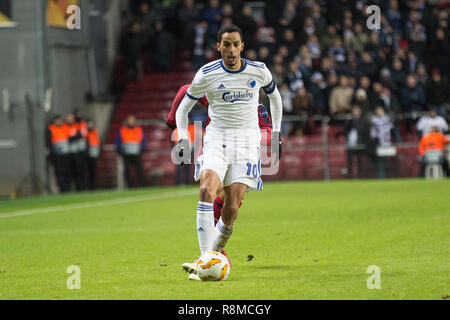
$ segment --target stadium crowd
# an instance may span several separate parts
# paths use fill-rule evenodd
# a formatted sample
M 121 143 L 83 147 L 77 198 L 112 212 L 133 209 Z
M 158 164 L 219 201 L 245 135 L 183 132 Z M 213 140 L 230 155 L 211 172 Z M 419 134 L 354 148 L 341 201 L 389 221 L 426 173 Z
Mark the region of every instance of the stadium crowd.
M 355 156 L 359 161 L 364 152 L 378 161 L 386 160 L 375 156 L 376 147 L 402 141 L 402 131 L 416 132 L 418 140 L 435 126 L 443 133 L 449 132 L 447 122 L 450 105 L 450 57 L 449 24 L 450 2 L 435 0 L 286 0 L 264 1 L 248 1 L 190 0 L 176 1 L 130 0 L 122 43 L 122 54 L 132 76 L 138 76 L 142 67 L 142 55 L 150 57 L 154 71 L 170 71 L 177 62 L 174 57 L 178 49 L 189 55 L 193 72 L 209 61 L 219 58 L 216 46 L 216 34 L 221 25 L 233 23 L 242 29 L 245 43 L 244 58 L 264 62 L 272 72 L 283 99 L 284 116 L 282 136 L 306 136 L 317 127 L 317 120 L 324 116 L 332 118 L 330 124 L 342 124 L 347 142 L 349 160 Z M 366 9 L 374 4 L 381 9 L 379 28 L 369 27 L 368 20 L 374 12 Z M 384 177 L 383 163 L 378 163 L 378 177 Z
M 170 70 L 177 42 L 191 55 L 192 69 L 196 70 L 205 63 L 217 58 L 216 41 L 217 29 L 224 24 L 234 23 L 243 30 L 245 45 L 244 57 L 264 62 L 271 70 L 283 97 L 284 115 L 329 115 L 350 114 L 353 107 L 358 106 L 364 115 L 373 113 L 380 105 L 392 119 L 395 139 L 400 140 L 397 120 L 401 115 L 435 109 L 438 115 L 447 118 L 450 94 L 448 84 L 450 65 L 449 16 L 450 4 L 440 1 L 410 0 L 383 0 L 359 1 L 289 0 L 265 1 L 263 14 L 258 14 L 252 2 L 211 0 L 207 1 L 184 0 L 180 1 L 161 1 L 138 0 L 129 2 L 128 31 L 124 36 L 124 55 L 130 66 L 134 66 L 142 50 L 148 50 L 154 60 L 155 69 Z M 369 30 L 367 20 L 370 15 L 366 10 L 369 5 L 377 5 L 381 8 L 380 29 Z M 300 134 L 308 132 L 308 121 L 284 129 L 286 134 Z

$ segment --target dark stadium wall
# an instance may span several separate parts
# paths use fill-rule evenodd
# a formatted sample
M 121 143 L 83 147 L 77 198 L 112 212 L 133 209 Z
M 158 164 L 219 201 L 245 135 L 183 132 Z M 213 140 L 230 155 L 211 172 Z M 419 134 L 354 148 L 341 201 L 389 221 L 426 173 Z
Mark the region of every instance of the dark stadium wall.
M 42 62 L 37 58 L 43 55 L 41 40 L 43 26 L 42 5 L 42 1 L 11 1 L 12 18 L 18 25 L 12 28 L 0 28 L 0 91 L 9 93 L 9 99 L 3 98 L 0 103 L 0 141 L 6 142 L 0 149 L 0 196 L 11 195 L 16 192 L 30 193 L 34 183 L 34 187 L 44 179 L 44 166 L 43 156 L 36 156 L 44 153 L 44 142 L 43 135 L 45 116 L 42 110 L 44 76 L 42 68 Z M 34 104 L 32 117 L 33 123 L 31 127 L 27 122 L 28 109 Z M 3 99 L 9 101 L 10 110 L 5 110 Z M 33 137 L 33 148 L 31 148 L 30 137 Z M 27 107 L 26 99 L 27 95 L 30 103 Z M 34 155 L 29 151 L 34 149 Z
M 46 191 L 47 181 L 44 137 L 46 122 L 53 114 L 66 114 L 77 108 L 84 110 L 85 93 L 90 86 L 87 68 L 87 28 L 80 30 L 70 30 L 60 27 L 46 26 L 46 1 L 12 1 L 12 16 L 17 25 L 13 28 L 0 28 L 0 98 L 2 90 L 9 92 L 10 110 L 5 113 L 3 99 L 0 100 L 0 197 L 42 193 Z M 51 110 L 44 110 L 48 88 L 52 90 Z M 82 20 L 86 21 L 87 10 L 81 10 Z M 87 8 L 87 0 L 80 0 L 81 8 Z

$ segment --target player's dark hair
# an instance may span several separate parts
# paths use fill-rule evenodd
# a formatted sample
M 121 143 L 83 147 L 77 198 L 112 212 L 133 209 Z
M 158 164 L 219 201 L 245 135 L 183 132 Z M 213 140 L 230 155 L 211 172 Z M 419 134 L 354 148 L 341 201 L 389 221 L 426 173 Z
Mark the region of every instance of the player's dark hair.
M 222 39 L 222 36 L 223 34 L 229 32 L 227 33 L 237 32 L 240 34 L 241 42 L 243 42 L 243 33 L 241 29 L 235 25 L 233 24 L 226 24 L 228 25 L 223 25 L 219 30 L 217 36 L 217 41 L 220 43 Z

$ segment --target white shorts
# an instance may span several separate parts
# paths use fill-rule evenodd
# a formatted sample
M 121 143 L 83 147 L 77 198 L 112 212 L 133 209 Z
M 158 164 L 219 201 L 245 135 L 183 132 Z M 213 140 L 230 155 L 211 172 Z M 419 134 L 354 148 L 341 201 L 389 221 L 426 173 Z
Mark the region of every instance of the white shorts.
M 213 141 L 209 140 L 204 143 L 202 155 L 198 157 L 195 163 L 195 173 L 194 177 L 197 182 L 200 178 L 200 173 L 206 169 L 214 171 L 219 177 L 223 184 L 223 188 L 235 183 L 242 183 L 248 186 L 247 192 L 251 191 L 262 190 L 263 186 L 261 175 L 261 170 L 260 149 L 259 145 L 247 145 L 243 146 L 226 144 L 222 141 L 217 140 Z

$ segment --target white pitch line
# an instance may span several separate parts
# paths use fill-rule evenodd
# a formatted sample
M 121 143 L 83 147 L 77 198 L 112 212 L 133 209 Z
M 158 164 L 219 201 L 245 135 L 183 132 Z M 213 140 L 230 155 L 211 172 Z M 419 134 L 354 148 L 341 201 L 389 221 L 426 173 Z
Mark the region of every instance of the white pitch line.
M 8 212 L 0 214 L 0 218 L 5 218 L 46 213 L 62 211 L 65 211 L 104 206 L 109 205 L 122 204 L 134 202 L 153 200 L 158 199 L 171 198 L 181 196 L 192 195 L 198 193 L 198 190 L 188 190 L 190 191 L 178 192 L 174 192 L 158 194 L 151 195 L 130 197 L 114 199 L 98 201 L 87 202 L 75 204 L 62 205 L 43 208 L 25 210 Z

